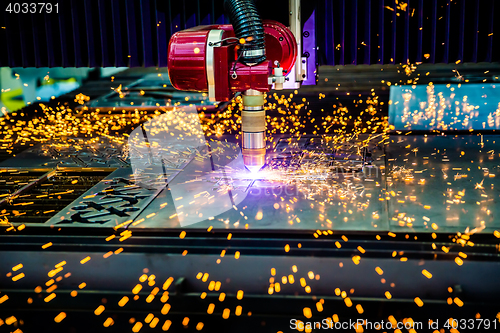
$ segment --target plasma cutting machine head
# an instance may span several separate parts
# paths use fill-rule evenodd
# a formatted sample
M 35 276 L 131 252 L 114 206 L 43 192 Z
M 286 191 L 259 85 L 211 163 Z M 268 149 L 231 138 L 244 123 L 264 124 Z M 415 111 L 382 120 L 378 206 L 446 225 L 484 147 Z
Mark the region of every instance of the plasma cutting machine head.
M 210 100 L 220 102 L 229 101 L 239 92 L 243 93 L 242 130 L 242 153 L 245 166 L 252 172 L 258 171 L 265 164 L 266 142 L 265 132 L 266 126 L 264 104 L 264 94 L 272 89 L 281 90 L 285 81 L 285 76 L 290 73 L 297 56 L 297 45 L 295 37 L 287 27 L 278 22 L 266 20 L 260 21 L 252 1 L 228 1 L 224 4 L 230 15 L 232 25 L 218 25 L 200 26 L 175 33 L 171 38 L 168 51 L 168 71 L 171 83 L 177 89 L 182 90 L 207 92 Z

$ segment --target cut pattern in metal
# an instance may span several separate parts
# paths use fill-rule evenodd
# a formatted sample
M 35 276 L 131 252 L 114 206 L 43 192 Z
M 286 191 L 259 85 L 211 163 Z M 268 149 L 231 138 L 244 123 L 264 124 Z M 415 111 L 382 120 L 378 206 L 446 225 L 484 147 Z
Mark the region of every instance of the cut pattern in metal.
M 116 225 L 126 222 L 132 222 L 137 215 L 156 195 L 157 191 L 140 185 L 138 181 L 132 175 L 130 169 L 118 169 L 107 179 L 102 181 L 50 220 L 46 223 L 53 224 L 104 224 L 110 222 Z
M 44 223 L 54 215 L 107 176 L 112 170 L 93 169 L 95 170 L 77 169 L 66 169 L 48 170 L 40 169 L 23 169 L 19 170 L 9 169 L 0 169 L 1 178 L 0 181 L 0 221 L 12 223 Z

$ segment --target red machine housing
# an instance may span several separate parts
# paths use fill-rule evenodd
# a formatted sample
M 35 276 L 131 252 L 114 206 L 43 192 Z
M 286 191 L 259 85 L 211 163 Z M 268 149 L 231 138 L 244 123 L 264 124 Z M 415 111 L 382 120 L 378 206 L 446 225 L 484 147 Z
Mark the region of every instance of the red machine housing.
M 170 39 L 168 51 L 168 72 L 171 83 L 176 89 L 194 91 L 207 91 L 208 87 L 206 71 L 206 46 L 209 32 L 213 29 L 217 29 L 217 26 L 201 26 L 177 32 Z
M 212 49 L 208 44 L 209 35 L 212 30 L 222 30 L 221 40 L 234 36 L 233 25 L 217 25 L 201 26 L 177 32 L 171 37 L 168 50 L 168 71 L 171 84 L 178 90 L 209 92 L 209 77 L 212 76 L 213 83 L 211 97 L 217 101 L 226 101 L 231 99 L 234 93 L 252 89 L 264 92 L 271 90 L 268 79 L 272 74 L 273 67 L 277 67 L 277 64 L 284 69 L 284 73 L 288 74 L 294 65 L 297 54 L 297 46 L 295 38 L 289 29 L 279 22 L 264 20 L 263 24 L 264 28 L 267 60 L 255 66 L 247 66 L 241 63 L 236 63 L 238 43 L 222 43 Z M 213 66 L 213 70 L 206 70 L 208 66 Z M 208 53 L 213 51 L 213 56 Z

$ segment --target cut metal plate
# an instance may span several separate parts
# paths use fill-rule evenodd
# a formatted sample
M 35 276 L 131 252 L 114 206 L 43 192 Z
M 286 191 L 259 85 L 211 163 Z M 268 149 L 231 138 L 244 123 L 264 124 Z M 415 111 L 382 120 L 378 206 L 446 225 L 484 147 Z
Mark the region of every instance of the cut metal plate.
M 62 209 L 70 204 L 83 193 L 92 187 L 109 174 L 113 170 L 85 169 L 70 169 L 50 170 L 22 169 L 18 170 L 10 169 L 0 170 L 1 179 L 0 180 L 0 219 L 5 223 L 44 223 Z
M 69 225 L 90 225 L 95 226 L 99 225 L 112 226 L 116 226 L 126 222 L 130 223 L 145 207 L 155 196 L 157 192 L 155 189 L 149 189 L 137 184 L 130 168 L 123 168 L 116 170 L 107 177 L 81 196 L 70 205 L 62 210 L 47 222 L 48 225 L 60 224 Z

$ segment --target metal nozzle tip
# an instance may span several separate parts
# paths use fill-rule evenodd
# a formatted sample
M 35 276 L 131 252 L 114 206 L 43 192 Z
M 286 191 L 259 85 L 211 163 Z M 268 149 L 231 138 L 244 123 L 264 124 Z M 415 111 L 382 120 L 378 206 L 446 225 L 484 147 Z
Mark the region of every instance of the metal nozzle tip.
M 255 173 L 259 171 L 265 164 L 265 155 L 266 151 L 265 148 L 259 149 L 247 149 L 243 148 L 242 151 L 243 158 L 243 162 L 245 166 L 251 173 Z

